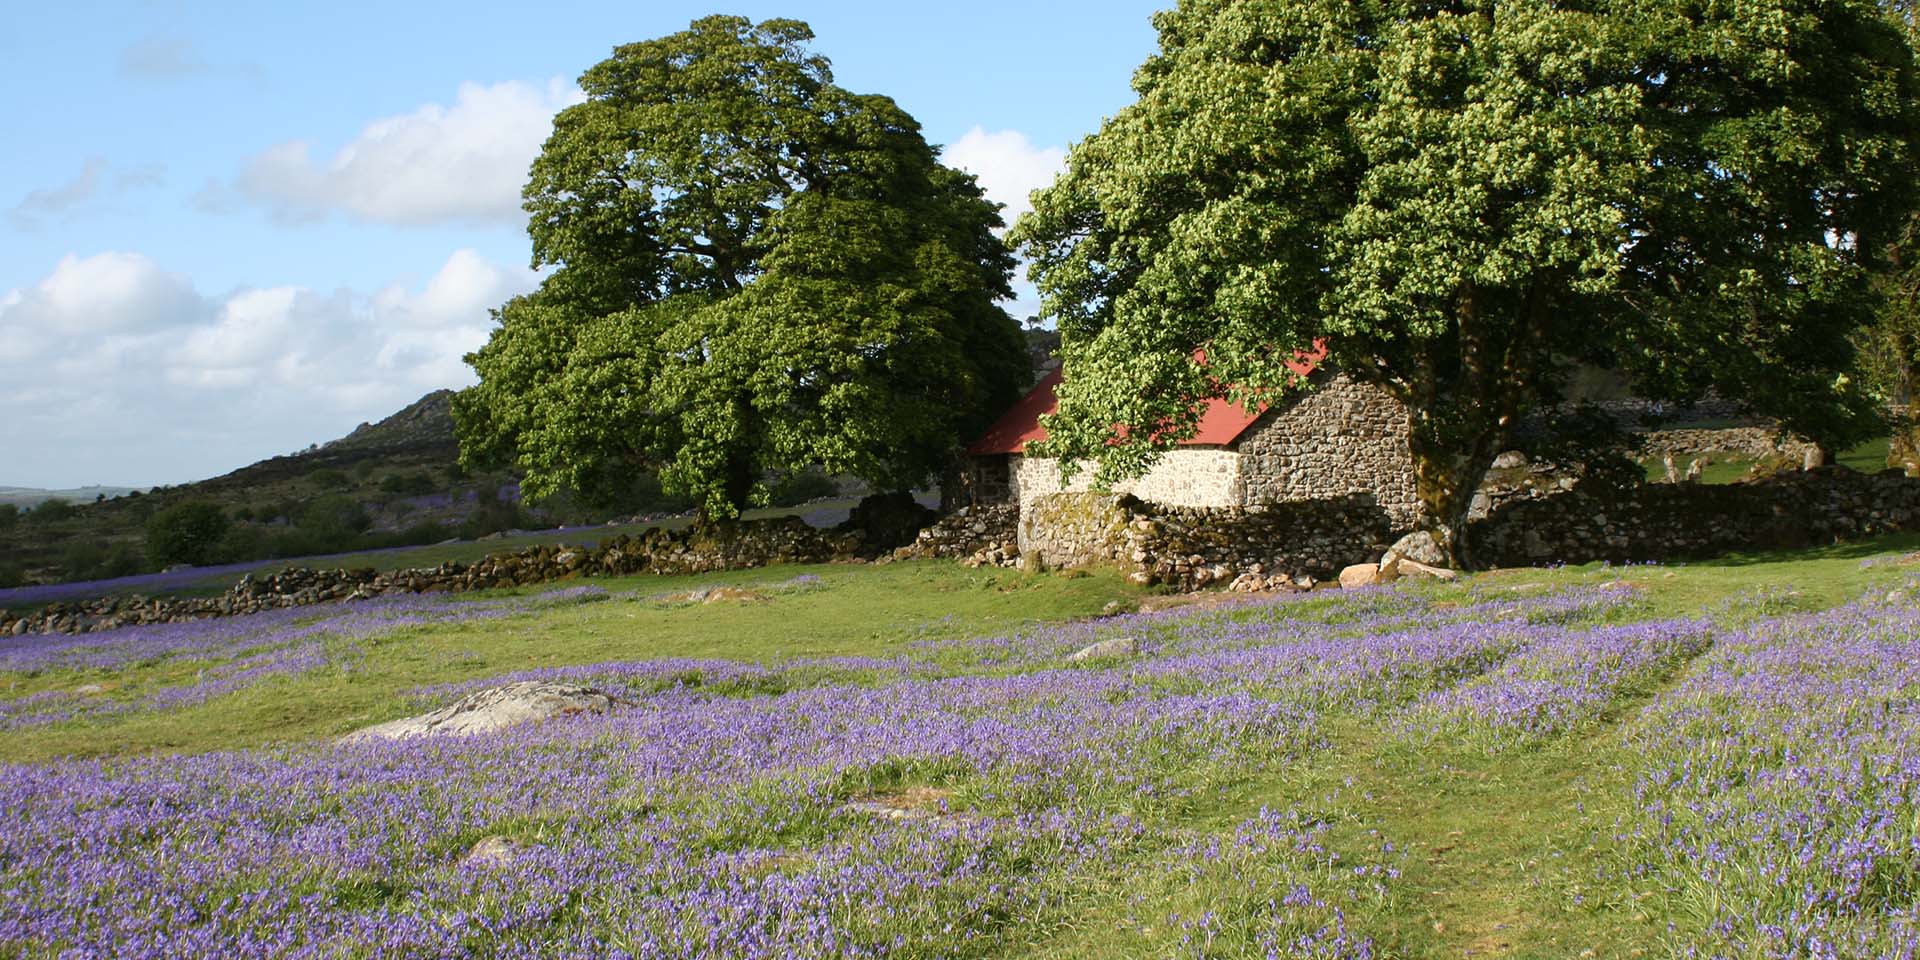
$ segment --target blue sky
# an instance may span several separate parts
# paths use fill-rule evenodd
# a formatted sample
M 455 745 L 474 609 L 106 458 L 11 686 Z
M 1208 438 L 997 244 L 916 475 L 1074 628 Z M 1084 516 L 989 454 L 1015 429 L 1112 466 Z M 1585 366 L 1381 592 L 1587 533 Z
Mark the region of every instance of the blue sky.
M 700 5 L 649 2 L 482 6 L 444 3 L 72 3 L 0 14 L 0 75 L 8 148 L 0 153 L 0 485 L 154 484 L 196 480 L 340 435 L 435 388 L 469 382 L 459 356 L 485 339 L 488 307 L 532 284 L 516 191 L 554 111 L 578 96 L 572 80 L 618 44 L 671 33 L 709 12 L 807 20 L 843 87 L 894 96 L 956 164 L 980 174 L 991 195 L 1012 205 L 1051 177 L 1065 147 L 1131 100 L 1129 76 L 1153 48 L 1152 3 L 1127 0 L 947 5 L 805 2 Z

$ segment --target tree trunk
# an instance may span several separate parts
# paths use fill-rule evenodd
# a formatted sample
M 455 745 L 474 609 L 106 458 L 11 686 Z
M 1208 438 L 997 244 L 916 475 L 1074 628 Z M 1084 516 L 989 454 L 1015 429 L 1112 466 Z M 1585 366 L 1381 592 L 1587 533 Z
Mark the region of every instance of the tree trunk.
M 1909 411 L 1896 417 L 1894 430 L 1890 443 L 1887 466 L 1901 469 L 1908 477 L 1920 477 L 1920 422 Z
M 1452 569 L 1470 569 L 1473 561 L 1468 519 L 1473 499 L 1498 453 L 1500 435 L 1498 430 L 1456 431 L 1446 429 L 1439 411 L 1415 411 L 1410 443 L 1418 508 L 1415 529 L 1431 535 Z

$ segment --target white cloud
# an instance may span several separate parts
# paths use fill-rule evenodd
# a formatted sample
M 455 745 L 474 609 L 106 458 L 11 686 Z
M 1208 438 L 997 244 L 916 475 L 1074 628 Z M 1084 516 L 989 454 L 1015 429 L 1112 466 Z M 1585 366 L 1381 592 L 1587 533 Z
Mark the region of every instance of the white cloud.
M 213 209 L 225 206 L 229 197 L 265 206 L 283 220 L 311 220 L 338 213 L 362 221 L 407 225 L 455 222 L 518 222 L 522 217 L 519 196 L 530 166 L 550 132 L 553 114 L 584 97 L 573 85 L 554 80 L 543 88 L 519 82 L 461 85 L 452 107 L 429 103 L 408 114 L 375 120 L 325 161 L 315 160 L 313 145 L 305 141 L 281 142 L 249 160 L 230 185 L 214 187 L 202 200 Z
M 49 275 L 29 289 L 10 292 L 0 315 L 0 329 L 33 330 L 45 336 L 85 337 L 102 334 L 147 331 L 192 322 L 203 306 L 187 278 L 164 271 L 156 262 L 137 253 L 108 252 L 85 258 L 69 255 L 63 258 Z
M 976 126 L 943 151 L 943 162 L 976 175 L 989 199 L 1004 205 L 1003 216 L 1009 224 L 1031 209 L 1030 193 L 1051 183 L 1065 168 L 1066 150 L 1060 147 L 1036 147 L 1026 134 L 1016 131 L 989 132 L 982 127 Z
M 164 169 L 156 164 L 117 170 L 103 158 L 89 158 L 74 177 L 59 185 L 35 189 L 27 193 L 7 213 L 8 220 L 17 228 L 30 230 L 38 227 L 44 220 L 66 216 L 85 210 L 107 196 L 160 185 L 164 179 Z
M 261 458 L 340 436 L 362 421 L 379 419 L 432 389 L 463 386 L 473 379 L 461 357 L 484 343 L 492 327 L 488 309 L 538 284 L 535 272 L 493 264 L 471 250 L 454 251 L 424 282 L 397 282 L 372 293 L 287 286 L 252 288 L 210 297 L 141 254 L 119 253 L 65 257 L 41 282 L 0 295 L 0 407 L 9 414 L 0 418 L 0 482 L 52 487 L 100 481 L 174 482 L 211 476 Z

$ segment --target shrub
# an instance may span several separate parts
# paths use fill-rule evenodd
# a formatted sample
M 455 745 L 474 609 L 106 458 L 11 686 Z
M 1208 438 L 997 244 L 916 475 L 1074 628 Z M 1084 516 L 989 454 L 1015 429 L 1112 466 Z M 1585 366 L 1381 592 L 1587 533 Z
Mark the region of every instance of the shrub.
M 301 509 L 294 524 L 304 532 L 328 538 L 351 537 L 360 534 L 371 526 L 372 521 L 363 505 L 346 494 L 332 494 L 317 498 Z
M 62 568 L 68 580 L 83 580 L 95 578 L 97 569 L 105 558 L 105 551 L 92 539 L 73 540 L 62 553 Z
M 419 473 L 391 474 L 381 480 L 379 488 L 382 492 L 402 496 L 418 496 L 433 493 L 437 486 L 429 476 Z
M 14 504 L 8 503 L 0 505 L 0 530 L 10 530 L 18 523 L 20 509 Z
M 145 558 L 143 552 L 130 544 L 122 542 L 114 545 L 106 554 L 105 558 L 95 570 L 95 576 L 101 578 L 113 578 L 131 576 L 142 572 L 145 568 Z
M 345 489 L 352 484 L 349 478 L 340 470 L 328 468 L 315 471 L 309 475 L 308 480 L 320 489 L 339 490 Z
M 29 520 L 42 523 L 60 521 L 72 517 L 75 511 L 71 503 L 62 498 L 55 497 L 42 502 L 35 507 L 28 516 Z
M 207 565 L 216 559 L 219 547 L 231 523 L 218 505 L 201 501 L 188 501 L 167 508 L 153 515 L 146 525 L 148 558 L 155 564 L 162 567 L 178 564 Z
M 817 499 L 837 496 L 839 488 L 832 479 L 819 472 L 803 471 L 787 477 L 772 486 L 770 492 L 770 503 L 775 506 L 793 506 Z

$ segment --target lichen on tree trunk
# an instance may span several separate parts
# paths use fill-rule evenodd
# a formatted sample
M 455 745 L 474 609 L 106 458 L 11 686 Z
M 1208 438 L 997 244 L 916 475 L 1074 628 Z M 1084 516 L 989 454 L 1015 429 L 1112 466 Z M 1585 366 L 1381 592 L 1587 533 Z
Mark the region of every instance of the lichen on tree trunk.
M 1415 529 L 1431 534 L 1453 569 L 1468 569 L 1473 563 L 1468 517 L 1475 494 L 1498 452 L 1498 431 L 1484 429 L 1469 437 L 1448 429 L 1443 417 L 1436 417 L 1437 410 L 1416 411 L 1409 442 L 1418 507 Z

